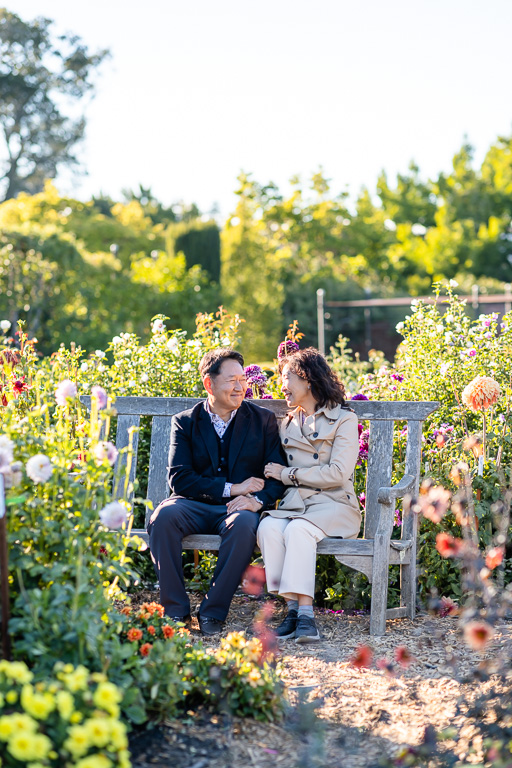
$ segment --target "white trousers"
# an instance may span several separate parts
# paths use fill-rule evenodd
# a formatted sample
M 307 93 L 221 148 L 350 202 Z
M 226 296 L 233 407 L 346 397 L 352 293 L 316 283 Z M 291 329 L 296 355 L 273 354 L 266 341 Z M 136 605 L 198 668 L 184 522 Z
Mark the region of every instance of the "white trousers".
M 267 515 L 257 528 L 257 539 L 265 564 L 267 587 L 269 592 L 280 595 L 289 600 L 296 600 L 298 595 L 306 595 L 313 598 L 315 590 L 316 545 L 326 536 L 322 530 L 309 521 L 299 518 L 276 518 Z

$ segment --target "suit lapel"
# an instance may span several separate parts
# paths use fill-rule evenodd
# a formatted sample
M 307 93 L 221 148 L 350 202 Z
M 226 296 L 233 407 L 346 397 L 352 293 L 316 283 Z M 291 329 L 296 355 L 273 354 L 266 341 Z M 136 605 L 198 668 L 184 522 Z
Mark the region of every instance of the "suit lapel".
M 232 472 L 248 430 L 250 422 L 250 420 L 247 407 L 243 402 L 234 418 L 233 428 L 228 459 L 228 465 L 230 476 Z
M 199 414 L 198 431 L 206 446 L 214 468 L 216 470 L 219 464 L 219 457 L 217 437 L 209 415 L 203 406 L 201 406 Z

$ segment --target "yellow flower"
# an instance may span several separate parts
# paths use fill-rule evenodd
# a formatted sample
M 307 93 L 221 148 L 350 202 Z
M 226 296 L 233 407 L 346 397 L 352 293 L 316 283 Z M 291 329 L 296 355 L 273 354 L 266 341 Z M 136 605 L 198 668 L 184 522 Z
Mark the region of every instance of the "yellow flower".
M 76 763 L 76 768 L 111 768 L 113 762 L 105 756 L 101 754 L 97 754 L 86 757 Z
M 101 673 L 96 672 L 91 674 L 91 680 L 95 682 L 103 682 L 107 680 L 106 675 L 102 673 Z
M 80 665 L 73 671 L 67 673 L 67 670 L 70 665 L 66 665 L 64 670 L 66 673 L 64 677 L 64 682 L 71 692 L 75 692 L 80 690 L 84 690 L 87 686 L 89 676 L 89 672 L 84 666 Z
M 123 750 L 118 753 L 118 764 L 119 768 L 131 768 L 131 762 L 129 753 L 127 750 Z
M 74 705 L 74 699 L 70 692 L 62 690 L 57 693 L 56 698 L 57 707 L 60 715 L 64 720 L 69 720 L 72 714 Z
M 0 718 L 0 741 L 7 741 L 11 735 L 14 729 L 11 716 L 5 715 Z
M 26 732 L 22 732 L 24 731 L 13 734 L 8 743 L 8 750 L 14 758 L 20 761 L 24 761 L 45 759 L 52 746 L 50 740 L 46 735 L 42 734 Z
M 78 711 L 74 711 L 70 718 L 70 722 L 73 723 L 80 723 L 83 719 L 83 714 Z
M 128 743 L 125 724 L 121 722 L 116 720 L 110 720 L 110 743 L 116 751 L 127 748 Z
M 118 704 L 122 699 L 122 694 L 118 688 L 113 684 L 109 682 L 101 682 L 98 686 L 93 696 L 93 701 L 96 706 L 105 710 L 114 716 L 118 716 L 119 712 Z
M 15 714 L 0 716 L 0 740 L 7 741 L 12 734 L 16 732 L 33 733 L 37 730 L 38 725 L 30 716 L 24 713 L 13 713 Z
M 225 648 L 234 648 L 232 649 L 244 648 L 246 644 L 246 640 L 243 634 L 239 632 L 233 632 L 228 634 L 222 642 L 222 647 Z
M 17 701 L 18 697 L 18 693 L 16 691 L 12 690 L 7 692 L 6 696 L 5 696 L 7 703 L 12 704 L 13 704 Z
M 27 684 L 23 686 L 21 697 L 21 703 L 24 710 L 34 717 L 41 720 L 45 720 L 48 716 L 55 708 L 55 702 L 51 694 L 44 692 L 45 693 L 36 692 L 32 686 Z
M 250 662 L 254 662 L 258 663 L 260 661 L 262 654 L 262 645 L 261 641 L 257 638 L 252 638 L 247 644 L 245 651 L 245 655 Z
M 84 722 L 84 727 L 92 744 L 98 747 L 103 747 L 108 743 L 110 734 L 109 721 L 105 718 L 94 717 L 89 719 Z
M 90 745 L 89 735 L 84 726 L 74 725 L 69 729 L 68 736 L 63 745 L 66 750 L 70 752 L 73 756 L 75 758 L 82 756 L 88 749 Z
M 33 675 L 24 662 L 10 662 L 2 661 L 0 664 L 0 673 L 2 670 L 7 677 L 16 682 L 23 684 L 31 682 Z
M 248 678 L 250 687 L 256 687 L 261 684 L 261 676 L 258 670 L 254 669 L 249 673 Z

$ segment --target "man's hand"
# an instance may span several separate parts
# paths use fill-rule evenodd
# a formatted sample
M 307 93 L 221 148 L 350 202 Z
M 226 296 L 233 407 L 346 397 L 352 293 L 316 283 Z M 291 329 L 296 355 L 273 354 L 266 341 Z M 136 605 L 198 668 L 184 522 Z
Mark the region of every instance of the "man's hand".
M 259 512 L 262 508 L 263 505 L 250 495 L 240 495 L 230 501 L 227 505 L 227 511 L 228 515 L 234 512 L 242 510 L 249 510 L 255 512 Z
M 264 489 L 264 480 L 256 477 L 250 477 L 243 482 L 231 485 L 231 496 L 244 496 L 251 493 L 256 493 Z

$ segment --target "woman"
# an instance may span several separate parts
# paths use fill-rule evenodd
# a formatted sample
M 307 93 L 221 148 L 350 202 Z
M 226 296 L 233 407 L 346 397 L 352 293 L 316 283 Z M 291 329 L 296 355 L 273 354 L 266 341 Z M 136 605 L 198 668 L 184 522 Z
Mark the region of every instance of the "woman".
M 287 403 L 293 410 L 283 419 L 280 430 L 282 444 L 288 459 L 288 467 L 273 462 L 265 466 L 265 477 L 278 479 L 288 487 L 277 509 L 267 511 L 258 529 L 258 542 L 265 562 L 268 590 L 284 597 L 288 604 L 288 614 L 276 631 L 280 638 L 294 637 L 298 643 L 319 641 L 320 637 L 314 620 L 313 605 L 317 543 L 327 536 L 356 538 L 360 529 L 361 515 L 352 480 L 359 449 L 357 416 L 346 406 L 344 387 L 328 365 L 323 355 L 314 348 L 307 348 L 288 355 L 280 360 L 281 388 Z

